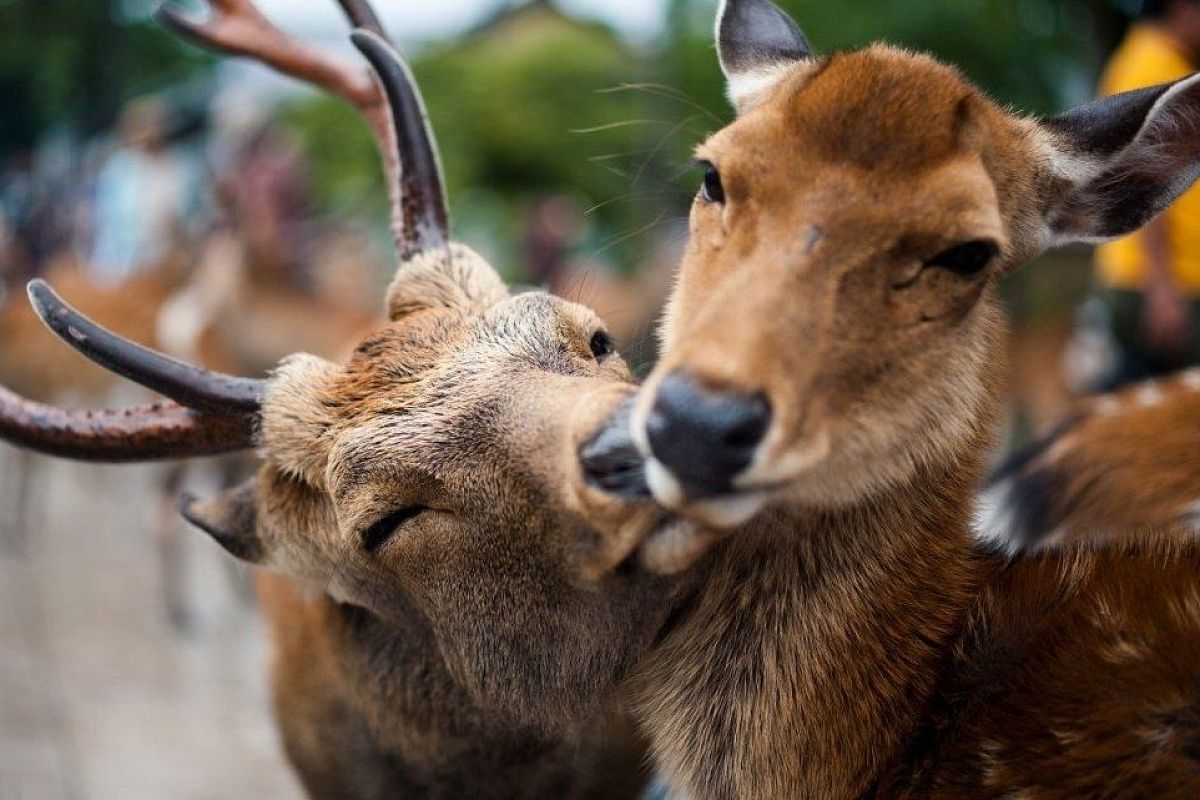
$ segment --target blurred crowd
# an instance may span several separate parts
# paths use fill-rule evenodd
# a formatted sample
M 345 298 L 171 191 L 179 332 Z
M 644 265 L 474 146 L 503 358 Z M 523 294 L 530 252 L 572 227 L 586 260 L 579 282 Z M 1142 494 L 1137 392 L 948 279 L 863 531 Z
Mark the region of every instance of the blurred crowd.
M 1081 312 L 1081 329 L 1094 346 L 1111 347 L 1111 357 L 1093 358 L 1094 364 L 1069 358 L 1065 366 L 1078 372 L 1079 390 L 1109 389 L 1128 382 L 1168 373 L 1200 362 L 1200 189 L 1193 188 L 1141 231 L 1126 239 L 1101 245 L 1096 251 L 1095 293 Z M 1200 3 L 1193 0 L 1150 0 L 1108 63 L 1100 83 L 1100 94 L 1106 96 L 1178 80 L 1200 69 Z M 1084 363 L 1094 366 L 1095 374 L 1087 376 Z
M 249 263 L 281 284 L 300 289 L 310 285 L 309 266 L 313 222 L 311 196 L 303 162 L 288 135 L 269 116 L 251 117 L 229 113 L 206 130 L 157 97 L 143 97 L 126 104 L 114 129 L 74 149 L 64 141 L 46 141 L 34 151 L 21 151 L 7 158 L 0 181 L 0 275 L 9 290 L 65 261 L 76 265 L 95 285 L 113 287 L 191 253 L 216 230 L 235 230 Z
M 313 305 L 336 309 L 347 321 L 314 346 L 333 351 L 332 341 L 374 310 L 388 270 L 382 220 L 354 227 L 331 219 L 314 189 L 312 147 L 305 151 L 292 118 L 257 100 L 219 104 L 200 115 L 156 95 L 127 102 L 110 128 L 81 142 L 56 133 L 4 157 L 0 179 L 0 309 L 32 276 L 68 272 L 95 290 L 116 293 L 147 276 L 169 276 L 170 289 L 161 293 L 152 342 L 184 355 L 205 354 L 219 366 L 266 369 L 275 357 L 304 345 L 283 337 L 304 334 Z M 589 159 L 575 147 L 570 172 L 582 175 L 585 160 L 628 181 L 629 197 L 589 196 L 585 187 L 533 187 L 503 209 L 483 193 L 471 194 L 466 239 L 501 250 L 498 259 L 512 280 L 544 286 L 594 307 L 611 322 L 623 347 L 639 365 L 653 359 L 652 328 L 684 235 L 682 219 L 687 194 L 667 185 L 657 158 L 676 144 L 632 137 L 633 145 L 654 145 L 630 159 L 638 168 L 620 171 L 606 154 Z M 1139 235 L 1098 247 L 1089 266 L 1087 284 L 1069 292 L 1035 283 L 1016 304 L 1019 317 L 1046 293 L 1064 293 L 1078 310 L 1071 325 L 1018 328 L 1016 403 L 1040 407 L 1029 414 L 1036 429 L 1075 394 L 1100 390 L 1200 362 L 1200 190 L 1192 190 Z M 1106 95 L 1178 79 L 1200 65 L 1200 1 L 1147 0 L 1103 69 L 1097 92 Z M 474 34 L 476 42 L 510 41 L 518 29 L 555 41 L 573 36 L 602 45 L 596 57 L 614 70 L 630 55 L 608 35 L 578 24 L 546 3 L 533 3 L 502 15 Z M 449 69 L 474 69 L 468 59 L 482 46 L 434 54 L 427 84 L 444 87 Z M 505 245 L 479 224 L 490 207 L 507 231 Z M 626 227 L 657 208 L 663 212 L 629 244 Z M 475 161 L 523 165 L 525 157 L 496 149 Z M 252 321 L 265 308 L 298 321 L 286 324 Z M 511 166 L 497 173 L 501 191 L 515 172 Z M 685 138 L 699 138 L 684 122 L 671 129 Z M 227 341 L 216 347 L 212 342 L 212 328 L 219 328 Z M 609 236 L 621 245 L 620 253 L 606 252 Z M 463 147 L 457 128 L 450 135 L 451 147 Z M 633 210 L 625 218 L 612 213 L 624 204 Z M 530 179 L 529 168 L 522 166 L 516 177 Z M 451 160 L 451 179 L 463 155 Z M 545 72 L 535 60 L 528 74 Z

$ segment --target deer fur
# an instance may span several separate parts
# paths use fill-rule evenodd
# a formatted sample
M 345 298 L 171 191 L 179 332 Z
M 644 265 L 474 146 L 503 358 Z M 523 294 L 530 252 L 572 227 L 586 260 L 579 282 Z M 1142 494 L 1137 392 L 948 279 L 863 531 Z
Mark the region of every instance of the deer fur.
M 1159 539 L 1188 541 L 1196 536 L 1200 499 L 1200 438 L 1194 422 L 1200 412 L 1200 371 L 1189 370 L 1167 378 L 1142 382 L 1114 393 L 1086 399 L 1054 430 L 998 467 L 980 498 L 975 524 L 979 537 L 998 549 L 1015 554 L 1087 543 L 1134 542 Z
M 686 579 L 665 579 L 629 560 L 635 546 L 681 532 L 651 501 L 615 500 L 585 485 L 574 453 L 635 388 L 600 319 L 584 308 L 541 292 L 512 294 L 482 257 L 450 241 L 438 159 L 410 73 L 363 0 L 341 0 L 342 9 L 358 28 L 352 37 L 375 74 L 296 42 L 276 28 L 247 0 L 219 0 L 203 23 L 164 7 L 159 19 L 203 44 L 258 57 L 288 73 L 315 81 L 355 101 L 377 133 L 390 183 L 400 265 L 386 298 L 387 324 L 375 327 L 342 364 L 304 353 L 286 359 L 267 381 L 235 377 L 188 365 L 115 336 L 69 307 L 44 282 L 30 285 L 37 315 L 70 346 L 174 402 L 85 413 L 35 403 L 6 390 L 0 392 L 0 434 L 33 449 L 75 459 L 125 461 L 231 452 L 258 445 L 262 466 L 255 478 L 210 500 L 184 499 L 183 515 L 234 556 L 265 571 L 259 588 L 276 647 L 273 681 L 277 718 L 288 754 L 312 798 L 615 798 L 635 796 L 644 781 L 642 746 L 621 714 L 620 684 L 666 620 Z
M 691 238 L 665 319 L 661 360 L 642 389 L 631 414 L 614 417 L 646 460 L 646 475 L 657 500 L 670 510 L 727 532 L 694 549 L 698 587 L 631 679 L 638 714 L 660 764 L 682 795 L 694 798 L 979 797 L 1195 797 L 1200 785 L 1200 552 L 1178 541 L 1085 553 L 1071 549 L 1016 560 L 978 544 L 972 533 L 973 496 L 993 441 L 1004 372 L 1004 324 L 994 286 L 1006 274 L 1057 242 L 1104 239 L 1134 230 L 1191 184 L 1200 164 L 1200 83 L 1194 78 L 1087 106 L 1049 121 L 1012 115 L 933 58 L 882 45 L 817 59 L 796 27 L 766 0 L 725 0 L 718 41 L 739 118 L 696 151 L 713 169 L 691 212 Z M 683 373 L 702 387 L 764 398 L 772 422 L 749 465 L 722 495 L 697 494 L 659 458 L 646 429 L 665 377 Z M 969 270 L 953 269 L 952 247 L 987 241 L 995 256 Z
M 634 795 L 641 782 L 637 744 L 616 713 L 615 689 L 661 625 L 672 604 L 671 583 L 641 570 L 609 576 L 596 586 L 583 581 L 583 543 L 596 539 L 575 512 L 573 452 L 613 405 L 632 390 L 628 371 L 617 354 L 594 355 L 588 343 L 602 330 L 600 320 L 583 308 L 538 292 L 511 296 L 491 267 L 469 250 L 457 245 L 447 253 L 421 255 L 401 267 L 387 297 L 392 322 L 366 338 L 345 366 L 307 355 L 292 357 L 277 370 L 264 406 L 261 439 L 264 465 L 256 480 L 213 501 L 191 504 L 185 513 L 231 553 L 288 579 L 264 578 L 259 589 L 276 645 L 273 681 L 277 714 L 288 753 L 313 797 L 613 797 Z M 621 504 L 626 523 L 651 525 L 659 513 Z M 397 528 L 372 548 L 363 537 L 382 521 Z M 403 508 L 421 509 L 411 517 L 388 523 Z

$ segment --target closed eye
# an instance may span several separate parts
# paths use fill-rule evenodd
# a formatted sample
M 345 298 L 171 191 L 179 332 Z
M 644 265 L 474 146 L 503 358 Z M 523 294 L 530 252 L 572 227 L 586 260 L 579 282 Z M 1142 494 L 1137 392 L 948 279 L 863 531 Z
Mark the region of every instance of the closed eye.
M 367 552 L 374 553 L 391 539 L 401 527 L 429 509 L 423 506 L 412 506 L 392 512 L 378 520 L 361 532 L 361 541 L 364 548 Z

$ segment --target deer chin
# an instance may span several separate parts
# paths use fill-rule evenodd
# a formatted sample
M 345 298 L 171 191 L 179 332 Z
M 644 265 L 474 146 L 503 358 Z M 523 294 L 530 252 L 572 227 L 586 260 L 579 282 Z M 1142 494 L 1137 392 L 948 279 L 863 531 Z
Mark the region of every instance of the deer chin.
M 655 499 L 661 506 L 679 515 L 695 521 L 708 528 L 720 530 L 728 530 L 739 527 L 750 520 L 763 508 L 768 498 L 768 492 L 742 491 L 710 498 L 689 499 L 680 483 L 667 467 L 652 456 L 646 459 L 645 474 L 646 480 Z

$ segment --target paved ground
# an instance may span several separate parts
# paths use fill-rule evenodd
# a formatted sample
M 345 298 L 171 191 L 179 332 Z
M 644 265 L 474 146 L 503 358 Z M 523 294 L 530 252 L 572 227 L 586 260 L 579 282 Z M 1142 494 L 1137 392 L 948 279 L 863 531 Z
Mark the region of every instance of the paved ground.
M 38 460 L 29 537 L 23 547 L 11 526 L 18 462 L 14 451 L 0 447 L 0 800 L 205 800 L 303 797 L 283 759 L 270 718 L 265 683 L 265 641 L 251 603 L 234 590 L 239 579 L 216 548 L 193 530 L 177 529 L 186 568 L 180 584 L 192 614 L 191 633 L 173 632 L 165 611 L 159 553 L 151 526 L 156 516 L 155 467 L 100 468 Z

